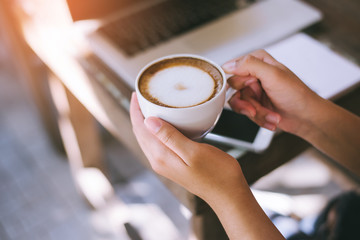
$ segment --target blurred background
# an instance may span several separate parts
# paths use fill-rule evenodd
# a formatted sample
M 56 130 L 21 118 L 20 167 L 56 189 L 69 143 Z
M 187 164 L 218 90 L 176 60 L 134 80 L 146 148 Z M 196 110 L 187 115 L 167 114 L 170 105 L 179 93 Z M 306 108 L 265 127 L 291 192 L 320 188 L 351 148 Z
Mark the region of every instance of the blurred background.
M 123 219 L 116 219 L 120 210 L 120 215 L 127 215 L 117 204 L 98 210 L 92 209 L 76 189 L 65 153 L 55 148 L 48 136 L 29 92 L 18 77 L 5 47 L 3 39 L 0 40 L 0 72 L 0 166 L 0 239 L 79 239 L 128 239 Z M 175 239 L 182 239 L 174 236 L 181 230 L 186 236 L 188 227 L 188 213 L 155 176 L 147 170 L 122 146 L 107 133 L 103 131 L 103 139 L 106 150 L 107 166 L 110 170 L 111 180 L 115 187 L 116 193 L 131 209 L 132 218 L 136 219 L 135 224 L 143 234 L 143 239 L 157 239 L 162 235 Z M 181 229 L 175 229 L 176 223 Z M 165 210 L 170 216 L 164 215 Z
M 0 29 L 0 236 L 2 240 L 41 239 L 74 239 L 78 240 L 137 239 L 149 240 L 156 239 L 188 239 L 190 235 L 190 222 L 191 214 L 167 189 L 152 172 L 146 168 L 122 145 L 98 124 L 110 181 L 114 189 L 116 198 L 99 208 L 92 208 L 79 192 L 74 183 L 67 157 L 60 142 L 55 145 L 41 119 L 32 94 L 28 86 L 19 75 L 6 32 Z M 308 218 L 311 223 L 330 199 L 346 191 L 359 188 L 359 180 L 315 149 L 311 147 L 286 164 L 257 181 L 252 187 L 259 202 L 269 214 L 276 212 L 285 217 L 286 221 L 276 221 L 277 226 L 286 234 L 299 230 L 301 221 Z
M 90 208 L 76 190 L 65 154 L 55 150 L 45 131 L 31 96 L 17 75 L 4 44 L 4 39 L 1 39 L 0 46 L 0 119 L 0 239 L 79 239 L 94 239 L 126 239 L 126 230 L 121 226 L 111 222 L 111 216 L 107 214 L 108 209 L 94 210 Z M 159 239 L 158 236 L 179 236 L 172 239 L 184 239 L 188 231 L 190 214 L 168 191 L 151 172 L 146 169 L 122 146 L 104 131 L 103 136 L 107 162 L 111 171 L 112 182 L 117 194 L 133 208 L 133 212 L 140 216 L 135 224 L 144 239 Z M 332 164 L 330 160 L 314 149 L 310 149 L 254 184 L 252 188 L 269 192 L 281 193 L 291 197 L 290 203 L 282 203 L 286 213 L 294 214 L 301 218 L 316 215 L 325 205 L 328 200 L 346 190 L 359 186 L 345 174 Z M 267 196 L 262 195 L 259 201 L 263 201 Z

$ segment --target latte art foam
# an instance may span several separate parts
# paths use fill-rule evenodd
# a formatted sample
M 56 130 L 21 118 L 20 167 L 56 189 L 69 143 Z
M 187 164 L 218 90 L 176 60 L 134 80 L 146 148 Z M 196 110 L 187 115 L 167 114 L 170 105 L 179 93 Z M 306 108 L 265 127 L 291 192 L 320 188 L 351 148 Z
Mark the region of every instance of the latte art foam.
M 148 91 L 150 95 L 164 105 L 176 107 L 187 107 L 196 105 L 206 101 L 214 94 L 215 83 L 212 77 L 206 72 L 198 68 L 190 66 L 175 66 L 164 69 L 158 72 L 149 80 Z
M 209 100 L 217 94 L 222 86 L 222 77 L 219 71 L 212 65 L 204 61 L 187 57 L 172 59 L 167 59 L 152 66 L 145 71 L 142 75 L 139 82 L 139 88 L 142 95 L 150 101 L 158 105 L 175 108 L 181 108 L 195 106 L 203 103 Z

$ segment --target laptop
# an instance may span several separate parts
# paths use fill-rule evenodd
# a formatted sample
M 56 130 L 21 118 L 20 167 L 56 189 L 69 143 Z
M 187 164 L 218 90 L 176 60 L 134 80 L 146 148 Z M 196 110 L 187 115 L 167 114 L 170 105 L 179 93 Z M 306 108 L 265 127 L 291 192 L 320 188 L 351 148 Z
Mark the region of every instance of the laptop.
M 152 60 L 169 54 L 184 53 L 197 54 L 208 58 L 220 64 L 233 58 L 259 48 L 263 48 L 284 38 L 320 20 L 322 16 L 318 10 L 298 0 L 67 0 L 68 7 L 75 23 L 80 27 L 90 23 L 93 27 L 87 29 L 86 36 L 93 52 L 113 70 L 130 88 L 134 88 L 134 84 L 137 74 L 142 67 Z

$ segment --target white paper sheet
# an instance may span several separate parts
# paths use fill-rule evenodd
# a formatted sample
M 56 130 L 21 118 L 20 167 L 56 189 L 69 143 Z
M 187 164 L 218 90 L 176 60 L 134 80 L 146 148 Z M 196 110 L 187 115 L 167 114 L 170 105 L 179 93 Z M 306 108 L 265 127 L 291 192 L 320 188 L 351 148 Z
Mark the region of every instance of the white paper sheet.
M 303 33 L 299 33 L 290 37 L 267 48 L 266 49 L 272 56 L 292 70 L 307 85 L 321 96 L 328 99 L 333 99 L 340 96 L 353 87 L 357 86 L 360 82 L 360 68 L 356 65 L 333 51 L 323 44 Z

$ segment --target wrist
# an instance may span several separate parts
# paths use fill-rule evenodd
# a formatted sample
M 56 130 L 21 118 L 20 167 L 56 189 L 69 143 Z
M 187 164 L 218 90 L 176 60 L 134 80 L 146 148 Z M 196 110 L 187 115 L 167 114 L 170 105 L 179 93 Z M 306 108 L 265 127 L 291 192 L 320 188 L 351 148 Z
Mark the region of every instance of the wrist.
M 297 117 L 294 125 L 295 127 L 288 132 L 293 134 L 306 140 L 311 134 L 315 134 L 318 127 L 320 121 L 324 116 L 324 114 L 327 110 L 329 106 L 329 101 L 322 98 L 315 94 L 313 96 L 309 96 L 305 102 L 303 110 Z
M 327 100 L 317 96 L 318 97 L 309 102 L 306 112 L 302 116 L 298 128 L 293 131 L 292 133 L 310 142 L 311 142 L 311 139 L 318 135 L 321 130 L 322 126 L 325 122 L 328 117 L 329 119 L 328 113 L 331 112 L 330 108 L 332 107 L 333 103 Z
M 231 194 L 221 197 L 220 201 L 209 203 L 209 204 L 219 218 L 229 238 L 234 240 L 241 239 L 284 239 L 280 233 L 265 214 L 253 195 L 249 187 L 246 188 L 234 189 Z
M 216 193 L 212 196 L 208 198 L 204 199 L 209 205 L 210 207 L 216 211 L 220 211 L 225 206 L 234 206 L 238 204 L 239 203 L 246 201 L 252 197 L 252 194 L 250 189 L 248 185 L 247 184 L 243 186 L 240 185 L 236 187 L 232 187 L 231 191 L 221 191 Z

